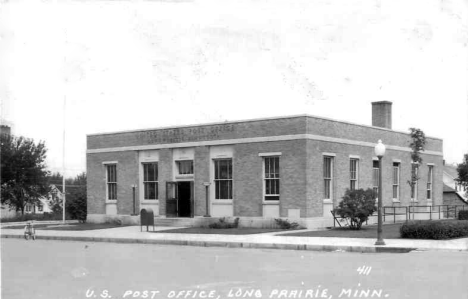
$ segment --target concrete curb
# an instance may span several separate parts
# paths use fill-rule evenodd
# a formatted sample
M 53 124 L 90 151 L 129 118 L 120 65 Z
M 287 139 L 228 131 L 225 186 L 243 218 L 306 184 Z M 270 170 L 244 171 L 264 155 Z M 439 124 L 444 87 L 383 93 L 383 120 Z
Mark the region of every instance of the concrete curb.
M 248 248 L 263 249 L 301 250 L 306 251 L 347 252 L 370 253 L 407 253 L 418 248 L 394 247 L 360 246 L 330 245 L 316 245 L 298 244 L 276 243 L 260 243 L 246 242 L 208 241 L 184 240 L 139 239 L 135 238 L 119 238 L 97 237 L 71 236 L 36 236 L 36 239 L 41 240 L 53 240 L 76 241 L 99 242 L 124 243 L 143 244 L 168 245 L 176 245 L 206 247 Z M 23 239 L 24 235 L 2 234 L 1 238 L 16 238 Z

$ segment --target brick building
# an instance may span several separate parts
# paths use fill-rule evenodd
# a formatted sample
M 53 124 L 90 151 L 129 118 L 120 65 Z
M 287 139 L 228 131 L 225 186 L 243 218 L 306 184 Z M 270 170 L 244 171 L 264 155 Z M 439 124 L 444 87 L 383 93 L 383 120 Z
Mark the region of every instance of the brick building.
M 443 144 L 441 139 L 427 137 L 426 150 L 422 153 L 423 164 L 418 167 L 419 177 L 417 190 L 413 196 L 408 183 L 412 167 L 409 148 L 410 138 L 408 133 L 391 130 L 391 116 L 392 102 L 372 102 L 372 127 L 305 115 L 220 123 L 87 135 L 88 217 L 89 221 L 101 221 L 107 217 L 123 217 L 143 208 L 150 208 L 160 217 L 198 217 L 206 215 L 206 190 L 209 190 L 209 214 L 213 217 L 240 217 L 244 219 L 270 219 L 284 217 L 299 221 L 310 227 L 330 223 L 332 207 L 337 205 L 347 188 L 377 188 L 378 160 L 374 153 L 374 146 L 380 138 L 387 148 L 383 161 L 383 205 L 438 205 L 442 203 Z M 135 189 L 135 206 L 132 200 Z

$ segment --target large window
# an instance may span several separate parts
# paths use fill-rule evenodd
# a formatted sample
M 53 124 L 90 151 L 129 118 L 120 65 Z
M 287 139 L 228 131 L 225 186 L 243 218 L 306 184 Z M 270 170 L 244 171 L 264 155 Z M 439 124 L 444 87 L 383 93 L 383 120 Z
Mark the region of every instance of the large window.
M 400 163 L 396 162 L 394 162 L 393 165 L 393 199 L 398 200 L 399 200 L 399 191 L 400 173 Z
M 107 192 L 107 199 L 110 200 L 117 200 L 117 171 L 116 164 L 107 164 L 106 166 L 107 176 L 106 174 Z
M 214 160 L 214 165 L 215 169 L 214 173 L 215 191 L 215 199 L 232 199 L 232 159 L 220 159 L 218 160 Z
M 374 197 L 376 198 L 378 197 L 379 189 L 379 161 L 377 160 L 373 160 L 373 185 Z
M 279 161 L 279 157 L 264 157 L 264 189 L 265 193 L 264 200 L 279 200 L 280 196 L 280 182 Z
M 146 200 L 154 200 L 158 199 L 158 164 L 156 163 L 144 163 L 143 166 L 143 177 L 144 199 Z
M 428 167 L 428 171 L 427 188 L 427 198 L 428 200 L 432 200 L 432 194 L 433 176 L 433 167 L 434 166 L 430 165 Z
M 358 176 L 359 160 L 354 158 L 351 158 L 350 161 L 350 190 L 356 190 L 358 187 Z
M 176 162 L 177 164 L 179 175 L 190 175 L 194 174 L 193 160 L 188 160 L 184 161 L 178 161 Z
M 323 174 L 324 182 L 324 199 L 332 199 L 333 197 L 333 191 L 332 193 L 333 187 L 333 157 L 329 156 L 324 156 Z

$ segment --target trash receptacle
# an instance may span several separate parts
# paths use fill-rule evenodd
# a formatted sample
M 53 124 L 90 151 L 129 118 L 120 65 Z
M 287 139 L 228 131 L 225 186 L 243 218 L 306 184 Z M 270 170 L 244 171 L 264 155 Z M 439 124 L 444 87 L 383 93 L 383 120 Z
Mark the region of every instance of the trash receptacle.
M 148 208 L 144 209 L 141 209 L 140 214 L 140 227 L 142 232 L 142 226 L 146 226 L 148 232 L 148 226 L 152 225 L 153 227 L 153 232 L 154 230 L 154 214 L 152 209 Z

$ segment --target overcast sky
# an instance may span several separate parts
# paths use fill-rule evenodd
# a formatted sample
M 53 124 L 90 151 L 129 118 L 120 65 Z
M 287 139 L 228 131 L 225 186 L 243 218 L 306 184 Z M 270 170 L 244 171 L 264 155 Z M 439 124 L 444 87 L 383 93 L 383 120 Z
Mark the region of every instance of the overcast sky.
M 427 135 L 444 138 L 444 158 L 449 162 L 460 162 L 468 150 L 468 0 L 246 0 L 142 1 L 17 0 L 0 2 L 0 76 L 1 118 L 13 125 L 13 133 L 45 141 L 48 148 L 48 165 L 52 171 L 62 171 L 62 138 L 65 112 L 66 141 L 65 152 L 66 175 L 70 176 L 86 169 L 86 134 L 114 131 L 288 115 L 307 114 L 371 125 L 371 101 L 388 100 L 393 102 L 393 129 L 407 132 L 409 127 L 420 127 Z

